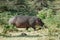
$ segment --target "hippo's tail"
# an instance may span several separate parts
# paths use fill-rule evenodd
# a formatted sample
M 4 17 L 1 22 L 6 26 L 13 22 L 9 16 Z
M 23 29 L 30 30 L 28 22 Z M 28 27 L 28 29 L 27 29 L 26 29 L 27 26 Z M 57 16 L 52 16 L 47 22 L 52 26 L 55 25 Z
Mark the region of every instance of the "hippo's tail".
M 15 17 L 13 17 L 9 19 L 8 24 L 10 25 L 14 23 Z

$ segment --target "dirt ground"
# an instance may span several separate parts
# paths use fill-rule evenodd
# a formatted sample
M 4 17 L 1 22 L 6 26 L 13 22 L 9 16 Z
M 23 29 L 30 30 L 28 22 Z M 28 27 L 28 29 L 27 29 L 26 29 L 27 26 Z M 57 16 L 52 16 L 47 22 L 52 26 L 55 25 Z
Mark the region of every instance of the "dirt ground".
M 0 40 L 60 40 L 60 35 L 56 36 L 49 36 L 49 32 L 48 29 L 42 29 L 37 31 L 31 30 L 32 31 L 27 31 L 24 29 L 23 28 L 21 32 L 21 30 L 18 32 L 13 31 L 15 32 L 9 32 L 6 34 L 12 36 L 10 37 L 0 36 Z M 28 35 L 26 36 L 21 36 L 21 33 L 26 33 Z M 18 35 L 18 36 L 17 37 L 17 35 Z M 20 36 L 19 37 L 19 35 L 20 35 Z

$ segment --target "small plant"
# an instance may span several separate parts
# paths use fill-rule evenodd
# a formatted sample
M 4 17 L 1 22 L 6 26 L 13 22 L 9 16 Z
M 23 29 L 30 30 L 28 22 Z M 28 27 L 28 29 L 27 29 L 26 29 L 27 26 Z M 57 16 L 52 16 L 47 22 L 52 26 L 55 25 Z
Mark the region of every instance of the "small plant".
M 7 33 L 8 30 L 9 32 L 12 31 L 10 32 L 14 31 L 18 31 L 15 26 L 11 25 L 4 25 L 4 28 L 3 33 Z

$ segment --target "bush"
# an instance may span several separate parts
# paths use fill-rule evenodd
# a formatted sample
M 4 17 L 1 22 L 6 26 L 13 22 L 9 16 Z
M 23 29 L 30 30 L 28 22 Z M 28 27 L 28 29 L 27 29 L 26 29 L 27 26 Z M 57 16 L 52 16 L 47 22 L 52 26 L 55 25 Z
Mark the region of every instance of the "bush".
M 46 9 L 46 8 L 38 12 L 37 16 L 42 19 L 49 18 L 53 16 L 54 14 L 53 10 L 51 9 Z

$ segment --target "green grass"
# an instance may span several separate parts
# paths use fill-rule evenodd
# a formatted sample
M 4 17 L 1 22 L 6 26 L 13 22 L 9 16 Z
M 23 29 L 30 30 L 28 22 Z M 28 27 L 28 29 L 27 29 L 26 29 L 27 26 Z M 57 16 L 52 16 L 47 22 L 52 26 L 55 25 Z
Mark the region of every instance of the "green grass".
M 10 18 L 16 15 L 15 14 L 12 15 L 11 12 L 3 12 L 3 13 L 0 13 L 0 31 L 2 29 L 4 30 L 1 32 L 0 37 L 3 40 L 4 39 L 6 40 L 6 39 L 10 39 L 11 38 L 11 40 L 13 40 L 14 39 L 15 40 L 16 37 L 16 40 L 21 39 L 21 40 L 24 40 L 25 39 L 26 40 L 26 39 L 29 39 L 30 40 L 31 37 L 31 40 L 34 40 L 34 39 L 36 40 L 60 40 L 60 13 L 57 12 L 56 15 L 51 14 L 49 17 L 47 17 L 48 15 L 47 16 L 44 16 L 45 14 L 42 15 L 41 17 L 46 26 L 47 25 L 48 28 L 45 28 L 37 31 L 33 31 L 32 29 L 30 29 L 27 31 L 22 29 L 23 31 L 22 32 L 21 31 L 15 31 L 13 30 L 13 32 L 9 32 L 10 30 L 13 29 L 13 26 L 12 25 L 9 25 L 7 23 L 10 17 Z M 27 36 L 22 36 L 20 35 L 22 32 L 24 32 L 28 34 Z M 7 33 L 6 34 L 3 34 L 2 32 L 7 31 Z M 48 11 L 48 14 L 49 12 L 53 13 L 52 11 Z M 45 17 L 45 19 L 42 16 L 44 16 Z M 44 14 L 45 12 L 43 12 Z M 1 36 L 3 36 L 2 38 Z M 40 15 L 39 16 L 40 17 Z M 10 33 L 12 33 L 10 34 Z M 29 34 L 31 34 L 29 35 Z M 33 35 L 35 35 L 33 36 Z M 3 38 L 3 37 L 5 37 Z M 23 39 L 23 38 L 25 38 Z M 16 14 L 17 15 L 17 14 Z M 51 16 L 52 15 L 52 16 Z M 7 30 L 8 30 L 8 31 Z M 36 38 L 36 39 L 35 39 Z

